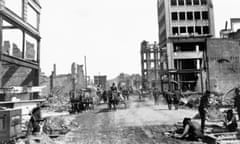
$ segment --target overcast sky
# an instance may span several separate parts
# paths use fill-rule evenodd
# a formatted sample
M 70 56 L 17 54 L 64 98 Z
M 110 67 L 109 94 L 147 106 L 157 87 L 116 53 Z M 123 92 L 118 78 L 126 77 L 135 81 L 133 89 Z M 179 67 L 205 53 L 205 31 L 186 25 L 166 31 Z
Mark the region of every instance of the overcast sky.
M 140 61 L 140 42 L 143 40 L 153 42 L 158 40 L 157 11 L 157 0 L 66 0 L 41 0 L 42 9 L 41 14 L 41 24 L 40 29 L 42 38 L 41 47 L 41 70 L 49 76 L 53 68 L 53 63 L 57 64 L 57 74 L 71 73 L 71 65 L 73 61 L 79 64 L 84 64 L 84 56 L 87 56 L 87 71 L 90 76 L 101 74 L 106 75 L 110 78 L 117 76 L 121 72 L 132 74 L 133 73 L 140 73 L 141 68 Z M 224 28 L 225 21 L 235 17 L 240 18 L 240 14 L 239 10 L 240 2 L 239 0 L 213 0 L 214 7 L 216 35 L 218 35 L 220 29 Z

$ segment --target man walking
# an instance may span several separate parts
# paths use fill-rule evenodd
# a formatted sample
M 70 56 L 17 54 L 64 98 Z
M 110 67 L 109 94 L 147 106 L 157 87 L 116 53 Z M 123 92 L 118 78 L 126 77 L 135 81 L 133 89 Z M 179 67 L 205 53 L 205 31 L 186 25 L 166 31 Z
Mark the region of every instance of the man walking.
M 205 123 L 207 111 L 208 106 L 209 108 L 209 103 L 210 91 L 207 90 L 203 96 L 201 97 L 200 101 L 199 110 L 198 108 L 199 112 L 199 113 L 201 120 L 201 130 L 204 135 L 204 133 Z

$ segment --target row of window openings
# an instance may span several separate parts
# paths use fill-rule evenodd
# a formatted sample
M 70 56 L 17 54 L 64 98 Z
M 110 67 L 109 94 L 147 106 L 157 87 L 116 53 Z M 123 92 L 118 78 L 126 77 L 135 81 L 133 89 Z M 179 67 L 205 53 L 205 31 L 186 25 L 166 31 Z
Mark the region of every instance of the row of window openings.
M 207 5 L 207 0 L 171 0 L 171 6 L 178 6 L 176 5 L 180 6 L 189 5 L 187 6 L 196 5 Z
M 23 13 L 23 11 L 27 11 L 27 18 L 26 22 L 36 29 L 38 30 L 39 26 L 39 20 L 38 20 L 40 15 L 34 7 L 29 3 L 27 3 L 27 7 L 22 6 L 24 5 L 24 4 L 22 0 L 6 0 L 4 6 L 5 4 L 5 7 L 19 17 L 23 19 L 22 11 Z
M 155 68 L 155 66 L 154 62 L 151 62 L 149 66 L 151 67 L 149 67 L 150 69 Z M 149 69 L 147 67 L 147 63 L 144 63 L 144 69 Z M 157 65 L 157 67 L 160 67 L 160 61 Z
M 188 33 L 193 34 L 191 33 L 204 34 L 209 34 L 210 30 L 209 32 L 209 27 L 207 26 L 202 26 L 204 27 L 198 26 L 194 26 L 196 27 L 191 26 L 189 27 L 172 27 L 172 31 L 173 35 L 178 35 L 180 32 L 180 34 L 183 33 Z
M 155 59 L 154 54 L 155 53 L 151 53 L 150 56 L 150 60 L 154 60 Z M 147 54 L 143 54 L 143 59 L 146 60 L 147 60 Z M 160 53 L 158 53 L 158 60 L 160 57 Z
M 202 20 L 200 19 L 204 20 L 208 20 L 209 16 L 208 17 L 208 13 L 207 11 L 203 11 L 201 12 L 197 11 L 195 12 L 172 12 L 171 14 L 172 20 L 187 20 L 185 19 L 190 20 Z

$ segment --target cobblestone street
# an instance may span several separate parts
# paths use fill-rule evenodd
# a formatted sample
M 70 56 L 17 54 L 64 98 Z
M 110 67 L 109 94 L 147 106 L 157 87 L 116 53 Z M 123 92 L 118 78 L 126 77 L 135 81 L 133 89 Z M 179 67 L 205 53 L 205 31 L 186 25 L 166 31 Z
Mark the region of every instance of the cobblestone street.
M 120 105 L 116 111 L 108 111 L 106 105 L 101 105 L 95 108 L 95 110 L 76 115 L 76 117 L 72 123 L 78 126 L 66 135 L 55 140 L 59 144 L 65 143 L 72 144 L 127 144 L 125 143 L 137 144 L 141 143 L 143 144 L 164 143 L 168 144 L 177 143 L 188 143 L 174 139 L 166 137 L 162 133 L 170 129 L 173 124 L 181 120 L 185 117 L 192 117 L 196 112 L 192 110 L 175 110 L 169 111 L 166 105 L 154 106 L 152 101 L 148 100 L 143 101 L 139 102 L 136 97 L 132 97 L 128 103 L 129 105 L 127 109 L 124 109 L 124 105 Z

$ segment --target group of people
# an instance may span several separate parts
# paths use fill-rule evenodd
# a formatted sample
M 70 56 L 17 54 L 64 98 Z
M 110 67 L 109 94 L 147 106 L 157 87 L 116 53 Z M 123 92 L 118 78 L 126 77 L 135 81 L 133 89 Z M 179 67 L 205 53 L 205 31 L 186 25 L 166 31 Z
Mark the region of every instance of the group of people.
M 181 92 L 178 90 L 173 91 L 175 92 L 167 91 L 163 91 L 163 96 L 165 99 L 168 105 L 168 109 L 171 110 L 173 105 L 174 105 L 175 109 L 177 110 L 178 108 L 181 96 Z M 152 91 L 152 95 L 154 99 L 154 105 L 159 105 L 160 99 L 159 101 L 160 95 L 161 94 L 159 89 L 157 87 L 153 87 Z
M 90 91 L 79 90 L 77 93 L 75 93 L 72 91 L 71 90 L 69 94 L 70 96 L 71 108 L 71 112 L 76 113 L 74 112 L 79 112 L 77 113 L 84 111 L 89 110 L 94 108 L 93 101 L 93 97 L 90 96 Z
M 183 123 L 183 127 L 182 129 L 178 129 L 174 135 L 174 137 L 184 139 L 193 140 L 197 140 L 203 138 L 204 134 L 205 124 L 207 118 L 208 108 L 210 107 L 210 103 L 209 102 L 211 97 L 210 96 L 210 91 L 206 91 L 204 95 L 201 97 L 200 102 L 198 109 L 201 121 L 201 124 L 196 123 L 198 122 L 193 121 L 189 118 L 184 118 Z M 223 125 L 222 130 L 228 132 L 232 132 L 237 131 L 238 125 L 236 117 L 233 112 L 233 109 L 231 108 L 226 111 L 225 112 L 225 119 L 221 120 L 223 121 Z M 235 91 L 235 95 L 234 102 L 235 100 L 234 106 L 236 107 L 238 114 L 239 118 L 240 116 L 240 96 L 238 88 L 236 88 Z

